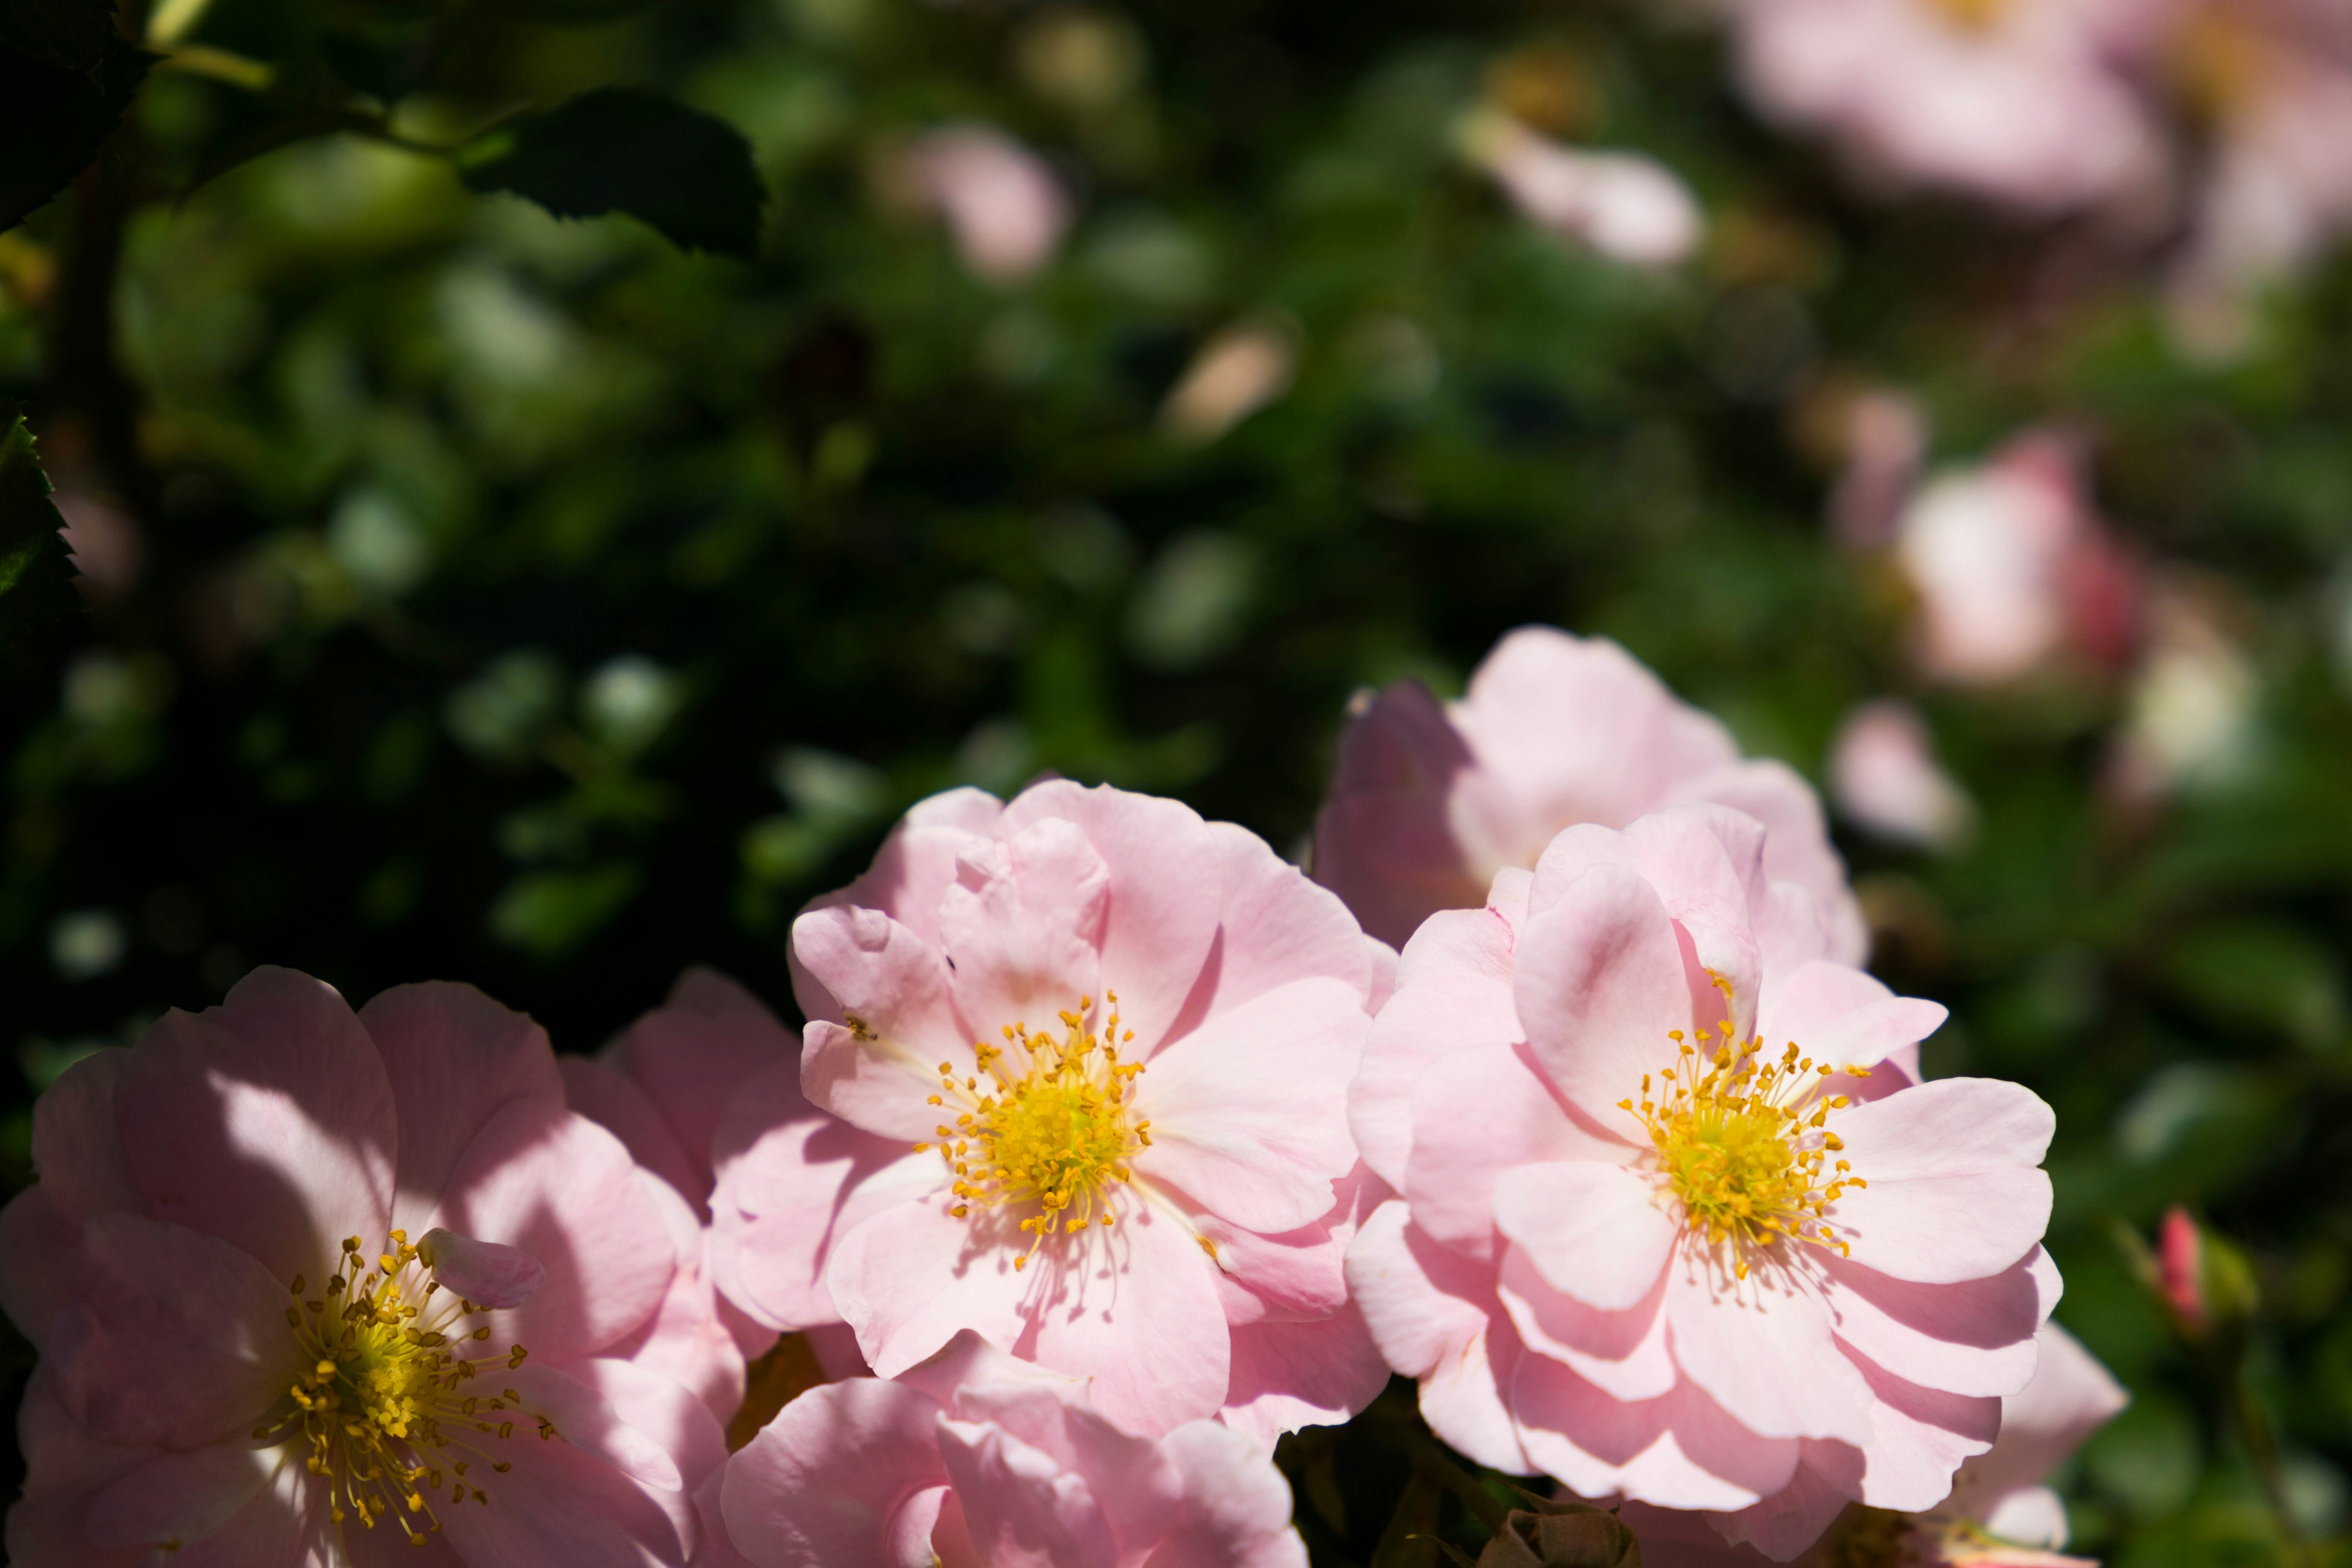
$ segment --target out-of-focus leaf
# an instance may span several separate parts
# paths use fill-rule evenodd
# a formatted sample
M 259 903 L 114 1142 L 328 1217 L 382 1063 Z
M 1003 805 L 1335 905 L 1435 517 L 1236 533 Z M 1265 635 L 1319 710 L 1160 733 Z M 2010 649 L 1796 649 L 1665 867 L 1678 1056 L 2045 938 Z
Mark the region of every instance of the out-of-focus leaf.
M 0 231 L 14 226 L 57 194 L 89 163 L 120 119 L 145 74 L 151 58 L 115 35 L 112 6 L 99 0 L 10 0 L 0 11 Z
M 61 534 L 62 520 L 49 499 L 50 486 L 38 463 L 33 439 L 22 418 L 16 416 L 0 439 L 0 647 L 13 643 L 31 629 L 79 609 L 79 600 L 70 584 L 76 574 Z
M 2307 1047 L 2325 1047 L 2337 1041 L 2345 1029 L 2347 1007 L 2341 970 L 2323 942 L 2297 927 L 2275 921 L 2245 921 L 2199 928 L 2176 943 L 2165 971 L 2175 988 L 2220 1023 L 2276 1030 Z
M 617 915 L 635 895 L 641 880 L 635 866 L 615 863 L 578 871 L 532 873 L 517 879 L 496 903 L 488 918 L 493 936 L 551 963 L 576 950 Z
M 764 193 L 748 141 L 729 123 L 658 96 L 613 87 L 584 93 L 547 110 L 520 117 L 481 138 L 459 156 L 461 174 L 476 191 L 505 190 L 527 197 L 562 217 L 583 217 L 620 212 L 638 218 L 682 247 L 750 257 L 755 252 Z
M 1641 1549 L 1633 1533 L 1614 1515 L 1598 1509 L 1587 1511 L 1541 1514 L 1514 1511 L 1477 1560 L 1478 1568 L 1641 1568 Z

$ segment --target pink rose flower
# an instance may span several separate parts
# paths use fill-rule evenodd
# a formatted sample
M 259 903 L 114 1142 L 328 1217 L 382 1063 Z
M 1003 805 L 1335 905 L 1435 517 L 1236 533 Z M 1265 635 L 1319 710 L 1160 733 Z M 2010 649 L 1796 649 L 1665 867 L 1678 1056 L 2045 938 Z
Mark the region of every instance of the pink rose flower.
M 1693 254 L 1704 235 L 1705 216 L 1688 187 L 1671 169 L 1653 159 L 1631 153 L 1573 149 L 1551 141 L 1499 110 L 1484 110 L 1467 117 L 1456 137 L 1465 155 L 1494 178 L 1523 215 L 1538 226 L 1577 242 L 1607 258 L 1634 267 L 1661 268 L 1675 265 Z
M 1347 1297 L 1339 1263 L 1363 1193 L 1344 1109 L 1377 984 L 1394 955 L 1365 938 L 1341 905 L 1240 827 L 1205 822 L 1178 803 L 1054 780 L 1032 786 L 1008 805 L 972 789 L 936 796 L 908 812 L 866 877 L 804 911 L 793 931 L 794 984 L 809 1023 L 800 1084 L 823 1116 L 801 1116 L 782 1081 L 758 1080 L 768 1131 L 721 1164 L 713 1208 L 720 1284 L 758 1321 L 782 1327 L 844 1318 L 876 1372 L 895 1377 L 968 1328 L 1037 1363 L 1093 1379 L 1093 1401 L 1111 1421 L 1153 1434 L 1214 1415 L 1265 1440 L 1299 1424 L 1343 1420 L 1376 1394 L 1385 1376 Z
M 2038 430 L 2012 439 L 1987 464 L 1941 476 L 1916 492 L 1897 523 L 1894 559 L 1918 596 L 1917 658 L 1924 674 L 1957 684 L 1993 685 L 2014 681 L 2069 658 L 2104 668 L 2122 663 L 2134 639 L 2138 605 L 2137 574 L 2094 507 L 2074 446 L 2059 434 Z
M 2063 1504 L 2042 1480 L 2128 1402 L 2128 1397 L 2104 1367 L 2063 1329 L 2050 1321 L 2038 1332 L 2039 1361 L 2027 1388 L 2003 1398 L 2000 1433 L 1990 1450 L 1964 1465 L 1952 1492 L 1938 1507 L 1916 1516 L 1852 1507 L 1822 1540 L 1797 1559 L 1801 1568 L 1834 1568 L 1859 1561 L 1908 1565 L 1912 1568 L 2096 1568 L 2095 1561 L 2062 1554 L 2069 1533 Z M 1700 1518 L 1631 1502 L 1621 1512 L 1642 1541 L 1645 1568 L 1760 1568 L 1769 1560 L 1748 1545 L 1730 1546 Z
M 1408 946 L 1350 1100 L 1363 1160 L 1401 1194 L 1368 1219 L 1349 1257 L 1349 1284 L 1391 1366 L 1422 1381 L 1421 1408 L 1438 1435 L 1482 1464 L 1554 1476 L 1578 1493 L 1707 1512 L 1719 1535 L 1786 1561 L 1809 1545 L 1848 1501 L 1913 1510 L 1941 1501 L 1962 1461 L 1990 1445 L 2003 1396 L 2026 1384 L 2058 1280 L 2039 1243 L 2052 1199 L 2039 1163 L 2053 1125 L 2049 1109 L 2023 1088 L 1983 1079 L 1917 1082 L 1916 1045 L 1945 1015 L 1832 959 L 1805 889 L 1769 879 L 1761 825 L 1717 805 L 1679 805 L 1619 831 L 1586 826 L 1561 834 L 1532 873 L 1503 872 L 1486 909 L 1434 915 Z
M 1026 279 L 1051 260 L 1071 219 L 1070 202 L 1059 179 L 1037 154 L 996 129 L 979 125 L 954 125 L 927 133 L 909 152 L 908 163 L 923 198 L 944 216 L 965 268 L 987 282 L 1008 287 Z
M 741 985 L 709 969 L 696 968 L 680 976 L 666 1005 L 645 1016 L 596 1058 L 565 1056 L 559 1060 L 570 1108 L 614 1132 L 643 1168 L 669 1184 L 682 1202 L 667 1205 L 682 1262 L 662 1315 L 677 1321 L 679 1331 L 667 1339 L 672 1352 L 691 1357 L 670 1373 L 694 1384 L 719 1421 L 730 1421 L 743 1401 L 747 1362 L 774 1348 L 779 1328 L 750 1317 L 715 1289 L 709 1224 L 718 1151 L 750 1143 L 765 1127 L 729 1114 L 749 1099 L 765 1116 L 778 1081 L 793 1103 L 788 1115 L 814 1115 L 798 1095 L 800 1037 Z M 812 1350 L 829 1376 L 845 1376 L 866 1370 L 845 1329 L 812 1326 Z
M 1864 178 L 1880 185 L 1940 187 L 2039 216 L 2095 205 L 2161 175 L 2164 147 L 2147 109 L 2113 58 L 2129 21 L 2110 0 L 1744 0 L 1733 10 L 1741 72 L 1748 92 L 1769 117 L 1830 136 Z
M 41 1179 L 0 1214 L 0 1301 L 42 1354 L 22 1416 L 29 1476 L 7 1524 L 9 1559 L 22 1568 L 131 1568 L 165 1551 L 178 1568 L 263 1568 L 329 1561 L 490 1565 L 682 1564 L 698 1536 L 689 1490 L 725 1458 L 717 1421 L 680 1380 L 661 1311 L 678 1264 L 663 1203 L 677 1201 L 602 1129 L 567 1110 L 553 1054 L 538 1027 L 466 986 L 425 984 L 385 991 L 356 1016 L 330 987 L 293 972 L 262 968 L 203 1015 L 170 1012 L 131 1048 L 103 1051 L 74 1066 L 37 1104 L 33 1153 Z
M 1964 847 L 1975 832 L 1976 806 L 1962 786 L 1937 760 L 1932 734 L 1921 715 L 1909 705 L 1887 700 L 1859 704 L 1842 722 L 1832 745 L 1829 772 L 1831 796 L 1842 816 L 1881 838 L 1948 852 Z
M 1266 1452 L 1243 1436 L 1210 1420 L 1183 1423 L 1158 1439 L 1131 1436 L 1093 1408 L 1083 1383 L 1004 1355 L 965 1330 L 937 1354 L 891 1382 L 863 1378 L 825 1385 L 798 1398 L 728 1464 L 721 1492 L 725 1529 L 739 1560 L 761 1568 L 1139 1568 L 1148 1563 L 1202 1568 L 1307 1568 L 1307 1552 L 1290 1524 L 1290 1491 Z
M 1498 870 L 1532 867 L 1559 831 L 1582 822 L 1620 828 L 1643 814 L 1678 801 L 1706 800 L 1735 807 L 1769 825 L 1769 874 L 1802 885 L 1811 896 L 1832 956 L 1859 963 L 1866 952 L 1867 932 L 1812 789 L 1784 763 L 1745 760 L 1721 722 L 1675 698 L 1663 682 L 1613 642 L 1530 626 L 1506 635 L 1473 674 L 1464 700 L 1442 705 L 1418 682 L 1401 683 L 1355 703 L 1339 739 L 1336 770 L 1316 825 L 1315 878 L 1341 896 L 1372 936 L 1401 945 L 1433 911 L 1479 906 Z

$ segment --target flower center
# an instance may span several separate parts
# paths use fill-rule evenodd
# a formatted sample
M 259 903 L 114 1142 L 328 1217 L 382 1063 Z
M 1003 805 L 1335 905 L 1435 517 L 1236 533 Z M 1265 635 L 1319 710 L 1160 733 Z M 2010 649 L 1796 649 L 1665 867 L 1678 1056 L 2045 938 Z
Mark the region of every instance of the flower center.
M 1948 21 L 1962 31 L 1979 34 L 1990 31 L 2000 22 L 2010 10 L 2013 0 L 1931 0 L 1932 7 Z
M 395 1228 L 371 1268 L 361 1256 L 361 1238 L 345 1238 L 337 1269 L 320 1294 L 306 1298 L 306 1279 L 297 1275 L 286 1315 L 309 1364 L 253 1436 L 258 1441 L 300 1442 L 308 1450 L 306 1468 L 328 1481 L 331 1521 L 340 1524 L 354 1512 L 369 1529 L 389 1516 L 415 1546 L 441 1525 L 435 1508 L 446 1487 L 446 1506 L 490 1500 L 468 1478 L 478 1462 L 500 1474 L 511 1468 L 485 1446 L 511 1437 L 522 1395 L 509 1387 L 488 1396 L 466 1393 L 467 1384 L 493 1366 L 518 1369 L 529 1353 L 522 1345 L 471 1357 L 462 1352 L 491 1336 L 487 1321 L 468 1330 L 464 1323 L 490 1310 L 444 1289 L 431 1276 L 432 1261 Z M 556 1434 L 544 1418 L 523 1416 L 545 1439 Z
M 1834 1069 L 1803 1056 L 1792 1041 L 1777 1059 L 1765 1057 L 1760 1037 L 1735 1047 L 1733 1026 L 1727 1019 L 1712 1054 L 1671 1030 L 1679 1055 L 1654 1089 L 1654 1075 L 1643 1075 L 1638 1106 L 1631 1097 L 1618 1104 L 1642 1120 L 1654 1148 L 1656 1167 L 1677 1194 L 1689 1227 L 1705 1233 L 1710 1245 L 1734 1244 L 1736 1275 L 1745 1279 L 1752 1255 L 1787 1237 L 1850 1252 L 1823 1217 L 1847 1187 L 1867 1186 L 1841 1157 L 1843 1141 L 1824 1125 L 1830 1113 L 1849 1104 L 1846 1095 L 1820 1096 L 1820 1085 Z M 1849 1065 L 1845 1073 L 1866 1078 L 1869 1068 Z M 1699 1043 L 1717 1037 L 1700 1028 Z
M 937 1146 L 952 1174 L 953 1215 L 969 1218 L 975 1207 L 993 1211 L 1034 1208 L 1018 1223 L 1033 1240 L 1014 1266 L 1022 1268 L 1047 1237 L 1114 1224 L 1113 1192 L 1132 1177 L 1131 1161 L 1150 1143 L 1149 1121 L 1134 1116 L 1135 1082 L 1144 1064 L 1119 1062 L 1118 1046 L 1134 1038 L 1131 1029 L 1121 1034 L 1116 993 L 1108 993 L 1109 1014 L 1098 1034 L 1090 1025 L 1093 998 L 1081 997 L 1076 1009 L 1059 1014 L 1063 1032 L 1031 1031 L 1024 1021 L 1003 1026 L 1004 1046 L 974 1043 L 975 1070 L 959 1079 L 950 1063 L 940 1064 L 940 1090 L 928 1103 L 962 1107 L 950 1124 L 939 1125 Z

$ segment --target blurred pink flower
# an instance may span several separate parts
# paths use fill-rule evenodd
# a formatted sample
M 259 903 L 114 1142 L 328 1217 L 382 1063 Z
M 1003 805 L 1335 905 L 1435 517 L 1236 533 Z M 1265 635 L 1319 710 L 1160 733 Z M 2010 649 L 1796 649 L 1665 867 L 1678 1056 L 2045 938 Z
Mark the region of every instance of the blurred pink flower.
M 1721 722 L 1676 699 L 1657 678 L 1615 643 L 1534 626 L 1507 634 L 1473 673 L 1464 700 L 1442 705 L 1416 681 L 1357 699 L 1339 742 L 1336 769 L 1318 819 L 1313 866 L 1317 879 L 1339 893 L 1374 937 L 1402 944 L 1433 910 L 1477 907 L 1499 869 L 1531 867 L 1559 830 L 1581 822 L 1617 827 L 1673 801 L 1706 800 L 1732 806 L 1767 823 L 1769 875 L 1804 889 L 1833 958 L 1860 963 L 1868 936 L 1812 789 L 1784 763 L 1744 760 Z
M 824 1118 L 799 1116 L 781 1083 L 768 1084 L 770 1131 L 722 1164 L 714 1206 L 722 1284 L 754 1318 L 783 1327 L 838 1310 L 877 1372 L 896 1376 L 968 1327 L 1043 1365 L 1092 1378 L 1096 1405 L 1130 1431 L 1159 1432 L 1213 1415 L 1265 1439 L 1301 1424 L 1343 1420 L 1376 1394 L 1384 1378 L 1339 1272 L 1362 1188 L 1344 1109 L 1373 996 L 1394 955 L 1364 937 L 1342 906 L 1240 827 L 1204 822 L 1180 803 L 1056 781 L 1034 785 L 1008 805 L 973 789 L 937 796 L 908 812 L 866 877 L 803 913 L 792 937 L 795 985 L 809 1023 L 801 1080 Z
M 725 1530 L 740 1559 L 759 1568 L 1144 1568 L 1146 1563 L 1195 1568 L 1307 1568 L 1306 1548 L 1290 1526 L 1291 1494 L 1267 1453 L 1243 1436 L 1207 1420 L 1181 1425 L 1158 1439 L 1131 1436 L 1094 1409 L 1084 1383 L 1004 1355 L 967 1330 L 895 1382 L 858 1378 L 806 1393 L 729 1462 L 721 1493 Z
M 1932 734 L 1916 710 L 1903 703 L 1884 700 L 1863 703 L 1847 715 L 1832 742 L 1829 764 L 1830 798 L 1843 816 L 1880 837 L 1940 851 L 1963 847 L 1974 832 L 1977 810 L 1964 789 L 1937 761 Z
M 1439 1436 L 1482 1464 L 1551 1474 L 1579 1494 L 1706 1512 L 1719 1536 L 1787 1561 L 1811 1543 L 1848 1501 L 1915 1511 L 1941 1501 L 1963 1461 L 1990 1446 L 2002 1396 L 2024 1387 L 2059 1281 L 2040 1245 L 2051 1189 L 2038 1165 L 2053 1125 L 2049 1109 L 2021 1087 L 1980 1079 L 1917 1082 L 1916 1045 L 1945 1015 L 1833 960 L 1802 891 L 1769 879 L 1762 826 L 1722 806 L 1683 805 L 1614 831 L 1584 826 L 1559 835 L 1533 873 L 1502 872 L 1486 909 L 1433 915 L 1404 950 L 1394 996 L 1377 1019 L 1349 1107 L 1364 1163 L 1402 1195 L 1375 1211 L 1349 1254 L 1349 1282 L 1392 1367 L 1421 1381 L 1421 1409 Z
M 945 216 L 963 266 L 985 281 L 999 285 L 1018 284 L 1051 260 L 1070 221 L 1070 202 L 1061 182 L 1040 156 L 998 130 L 980 125 L 953 125 L 927 133 L 908 152 L 908 167 L 924 199 Z
M 75 566 L 90 588 L 102 595 L 125 592 L 136 583 L 143 564 L 145 552 L 143 531 L 135 519 L 101 497 L 73 489 L 60 488 L 51 498 L 64 523 L 62 534 Z
M 1897 523 L 1893 557 L 1918 597 L 1917 658 L 1924 672 L 1936 679 L 1968 685 L 2002 685 L 2072 657 L 2107 668 L 2123 662 L 2135 635 L 2137 597 L 2137 572 L 2094 507 L 2074 447 L 2063 435 L 2034 431 L 2011 439 L 1989 463 L 1937 477 L 1915 494 Z
M 605 1131 L 570 1111 L 544 1033 L 468 987 L 431 984 L 387 990 L 356 1016 L 329 986 L 289 971 L 263 968 L 205 1014 L 168 1013 L 133 1048 L 102 1051 L 70 1068 L 37 1106 L 33 1152 L 41 1180 L 0 1214 L 0 1299 L 42 1356 L 22 1416 L 30 1475 L 8 1521 L 8 1557 L 22 1568 L 131 1568 L 167 1552 L 180 1568 L 376 1560 L 379 1546 L 411 1563 L 490 1566 L 682 1564 L 697 1543 L 690 1489 L 724 1460 L 719 1424 L 686 1384 L 701 1382 L 668 1337 L 700 1342 L 698 1326 L 660 1320 L 678 1261 L 662 1205 L 677 1200 Z
M 2162 139 L 2115 58 L 2130 17 L 2117 0 L 1740 0 L 1733 13 L 1746 88 L 1768 116 L 1827 134 L 1866 180 L 1896 187 L 1924 185 L 1955 191 L 2031 215 L 2051 215 L 2094 205 L 2156 177 L 2163 166 Z
M 2212 147 L 2191 206 L 2192 238 L 2173 279 L 2173 319 L 2191 346 L 2220 354 L 2234 353 L 2250 334 L 2245 308 L 2260 290 L 2304 272 L 2352 226 L 2352 26 L 2343 6 L 2327 0 L 2158 0 L 2152 8 L 2169 19 L 2160 50 L 2182 93 L 2204 121 Z
M 1799 1568 L 1834 1568 L 1862 1561 L 1907 1568 L 2096 1568 L 2092 1560 L 2062 1555 L 2069 1530 L 2063 1502 L 2042 1481 L 2129 1399 L 2104 1367 L 2063 1329 L 2049 1321 L 2036 1334 L 2039 1356 L 2032 1379 L 2024 1390 L 2003 1398 L 2000 1433 L 1989 1451 L 1965 1463 L 1951 1494 L 1936 1508 L 1916 1516 L 1851 1508 L 1823 1539 L 1798 1558 Z M 1729 1546 L 1700 1519 L 1630 1502 L 1622 1513 L 1642 1541 L 1645 1568 L 1730 1568 L 1770 1561 L 1749 1545 Z
M 1521 213 L 1538 226 L 1577 241 L 1612 260 L 1640 267 L 1666 267 L 1685 259 L 1695 251 L 1705 231 L 1704 215 L 1687 185 L 1664 163 L 1634 153 L 1572 149 L 1544 137 L 1507 114 L 1488 109 L 1467 116 L 1457 136 L 1465 155 L 1495 178 Z

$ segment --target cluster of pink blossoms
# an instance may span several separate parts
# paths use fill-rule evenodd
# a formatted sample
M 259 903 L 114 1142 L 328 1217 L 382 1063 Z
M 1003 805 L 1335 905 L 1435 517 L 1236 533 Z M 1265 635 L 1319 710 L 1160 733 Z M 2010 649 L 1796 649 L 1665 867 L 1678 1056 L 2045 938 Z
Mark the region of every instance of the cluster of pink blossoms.
M 1622 1508 L 1660 1561 L 2063 1562 L 2063 1510 L 2034 1484 L 2121 1396 L 2050 1319 L 2048 1108 L 2012 1084 L 1920 1079 L 1916 1047 L 1944 1016 L 1861 972 L 1864 931 L 1811 792 L 1787 769 L 1753 762 L 1614 646 L 1534 629 L 1508 637 L 1451 710 L 1404 686 L 1359 708 L 1317 836 L 1318 885 L 1250 834 L 1166 800 L 1047 780 L 1009 802 L 959 790 L 910 810 L 866 875 L 802 914 L 789 952 L 801 1037 L 735 984 L 699 970 L 597 1058 L 557 1058 L 539 1028 L 462 985 L 395 988 L 355 1012 L 320 982 L 262 969 L 204 1015 L 169 1014 L 135 1047 L 83 1060 L 39 1104 L 34 1186 L 0 1215 L 0 1303 L 42 1354 L 22 1418 L 30 1474 L 6 1540 L 23 1567 L 416 1563 L 708 1568 L 1304 1568 L 1273 1446 L 1287 1430 L 1348 1420 L 1402 1372 L 1433 1431 L 1473 1460 Z M 824 1377 L 761 1424 L 755 1376 L 789 1333 Z

